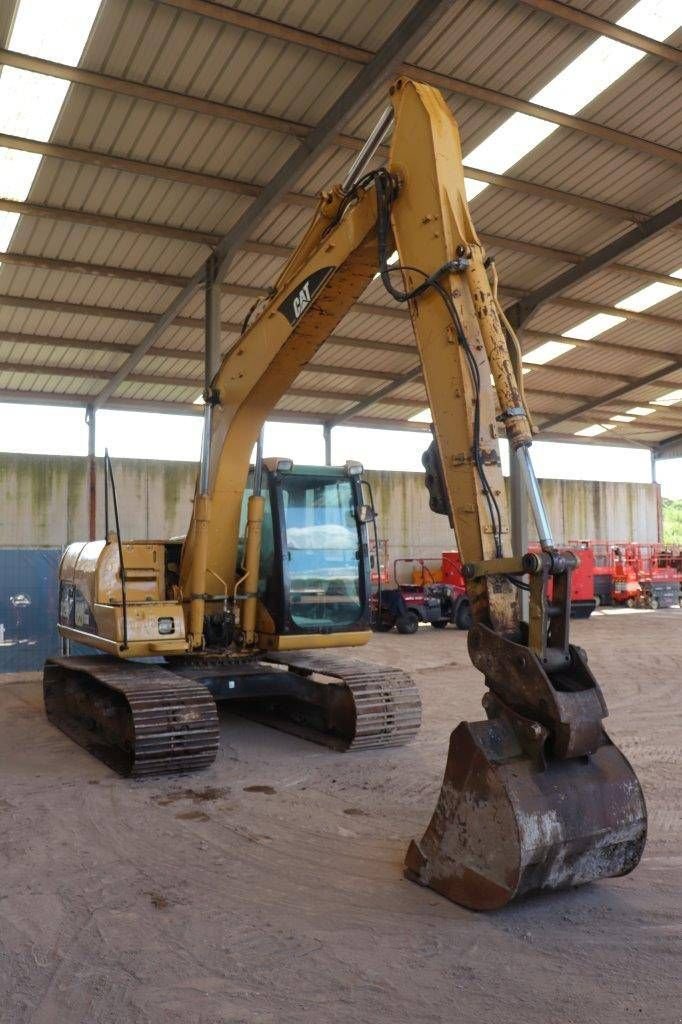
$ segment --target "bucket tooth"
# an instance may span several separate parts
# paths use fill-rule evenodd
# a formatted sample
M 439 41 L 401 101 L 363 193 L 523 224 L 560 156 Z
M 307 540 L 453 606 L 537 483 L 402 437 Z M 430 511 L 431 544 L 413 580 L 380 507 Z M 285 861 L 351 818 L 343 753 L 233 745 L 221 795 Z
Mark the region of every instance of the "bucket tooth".
M 406 877 L 431 888 L 455 902 L 473 910 L 494 910 L 523 895 L 566 888 L 631 872 L 640 860 L 646 837 L 646 809 L 641 789 L 630 763 L 604 733 L 602 744 L 592 754 L 564 760 L 550 758 L 543 763 L 524 752 L 510 723 L 501 718 L 485 722 L 461 723 L 452 734 L 443 784 L 433 817 L 422 839 L 411 843 L 406 858 Z

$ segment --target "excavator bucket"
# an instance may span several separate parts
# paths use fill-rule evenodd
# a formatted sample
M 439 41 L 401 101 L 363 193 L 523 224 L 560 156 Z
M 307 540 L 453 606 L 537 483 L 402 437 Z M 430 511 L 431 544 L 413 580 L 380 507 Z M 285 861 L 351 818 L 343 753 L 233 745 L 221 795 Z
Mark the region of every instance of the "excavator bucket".
M 583 683 L 583 690 L 547 691 L 546 708 L 554 698 L 556 719 L 552 726 L 528 718 L 504 705 L 493 691 L 482 701 L 491 720 L 460 724 L 451 735 L 445 775 L 435 811 L 422 840 L 411 842 L 406 859 L 406 876 L 466 907 L 478 910 L 496 909 L 523 895 L 566 888 L 631 872 L 640 861 L 646 838 L 646 809 L 643 794 L 631 765 L 600 727 L 601 696 L 586 667 L 584 654 L 573 647 L 572 684 Z M 503 650 L 505 643 L 478 626 L 470 633 L 469 644 L 474 663 L 482 667 L 485 658 Z M 525 682 L 548 678 L 525 651 Z M 520 648 L 507 644 L 513 659 Z
M 502 718 L 487 722 L 461 723 L 452 734 L 444 779 L 435 812 L 422 840 L 411 842 L 406 859 L 406 876 L 473 910 L 496 909 L 523 895 L 569 887 L 630 872 L 639 862 L 646 838 L 646 810 L 639 782 L 625 756 L 604 736 L 605 742 L 593 755 L 565 760 L 550 760 L 543 768 L 523 752 L 513 729 Z

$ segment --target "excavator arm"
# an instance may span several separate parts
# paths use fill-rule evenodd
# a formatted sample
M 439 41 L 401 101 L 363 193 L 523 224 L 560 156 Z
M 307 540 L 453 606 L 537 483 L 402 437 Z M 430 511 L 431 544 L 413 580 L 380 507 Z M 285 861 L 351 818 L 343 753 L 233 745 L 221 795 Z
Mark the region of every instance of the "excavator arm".
M 379 270 L 395 298 L 399 282 L 408 294 L 424 285 L 424 274 L 437 274 L 436 282 L 409 302 L 449 496 L 457 495 L 454 524 L 463 558 L 472 562 L 511 555 L 497 440 L 496 399 L 505 413 L 505 429 L 514 445 L 530 444 L 531 431 L 483 263 L 485 258 L 468 213 L 457 127 L 438 90 L 401 79 L 391 90 L 393 137 L 388 166 L 379 174 L 360 177 L 361 164 L 349 181 L 323 194 L 310 228 L 288 262 L 253 324 L 227 353 L 207 390 L 203 479 L 198 484 L 194 512 L 183 551 L 180 576 L 182 593 L 191 605 L 190 641 L 199 648 L 204 610 L 200 596 L 216 590 L 215 580 L 235 580 L 240 512 L 251 452 L 266 418 Z M 498 630 L 514 630 L 519 615 L 513 584 L 473 580 L 471 586 L 475 618 L 488 621 Z M 380 267 L 393 250 L 393 236 L 401 259 L 399 268 Z M 253 579 L 244 582 L 245 591 L 253 590 Z
M 500 906 L 522 893 L 571 885 L 629 871 L 639 862 L 647 832 L 644 802 L 634 771 L 603 730 L 606 705 L 583 652 L 569 643 L 570 574 L 577 560 L 556 551 L 529 455 L 532 429 L 523 394 L 518 344 L 498 305 L 484 253 L 468 212 L 457 124 L 438 90 L 401 78 L 391 88 L 392 112 L 381 121 L 394 124 L 387 165 L 365 172 L 381 130 L 344 184 L 323 195 L 311 226 L 252 325 L 227 354 L 207 390 L 203 463 L 191 525 L 181 557 L 180 589 L 189 611 L 189 644 L 200 649 L 206 605 L 216 580 L 242 586 L 241 625 L 246 644 L 256 644 L 255 615 L 261 509 L 257 492 L 250 499 L 245 574 L 237 574 L 239 519 L 251 452 L 265 420 L 378 271 L 391 297 L 408 305 L 433 418 L 435 445 L 432 474 L 453 525 L 464 567 L 474 623 L 468 638 L 472 661 L 485 676 L 487 722 L 462 723 L 452 735 L 444 782 L 436 811 L 423 839 L 410 845 L 407 876 L 467 906 L 482 909 Z M 519 461 L 541 543 L 541 554 L 513 553 L 498 443 L 500 432 L 510 441 L 511 457 Z M 520 621 L 519 592 L 529 590 L 529 622 Z M 395 246 L 399 262 L 388 262 Z
M 352 209 L 347 211 L 348 197 L 338 188 L 322 196 L 311 227 L 287 264 L 254 322 L 225 356 L 206 393 L 202 466 L 195 496 L 194 509 L 181 560 L 180 587 L 189 604 L 190 644 L 201 648 L 206 595 L 220 590 L 216 582 L 227 581 L 231 593 L 237 582 L 237 571 L 240 515 L 252 451 L 267 417 L 367 286 L 376 270 L 376 203 L 371 190 L 352 197 Z M 246 567 L 248 574 L 242 580 L 242 620 L 246 617 L 248 640 L 254 641 L 255 596 L 259 552 L 256 545 Z M 258 495 L 251 503 L 249 522 L 258 525 Z

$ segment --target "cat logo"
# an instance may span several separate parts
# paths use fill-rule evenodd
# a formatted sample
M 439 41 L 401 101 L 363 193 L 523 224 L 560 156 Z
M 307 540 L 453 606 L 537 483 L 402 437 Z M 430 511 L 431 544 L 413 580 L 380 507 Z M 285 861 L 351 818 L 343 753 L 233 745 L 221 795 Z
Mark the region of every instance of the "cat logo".
M 293 300 L 293 309 L 295 320 L 299 318 L 311 300 L 310 293 L 310 282 L 306 281 L 298 294 Z
M 310 306 L 317 294 L 336 268 L 332 267 L 324 267 L 315 271 L 293 289 L 278 308 L 293 327 Z

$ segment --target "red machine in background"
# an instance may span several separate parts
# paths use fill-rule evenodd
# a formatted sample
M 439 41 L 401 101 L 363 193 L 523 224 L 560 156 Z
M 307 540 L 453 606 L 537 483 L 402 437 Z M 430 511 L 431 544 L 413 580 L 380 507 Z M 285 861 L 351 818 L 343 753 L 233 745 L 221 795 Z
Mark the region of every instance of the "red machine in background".
M 469 629 L 472 619 L 458 552 L 443 552 L 440 561 L 436 558 L 399 558 L 393 562 L 393 579 L 386 587 L 382 578 L 380 609 L 375 622 L 375 630 L 385 633 L 395 627 L 399 633 L 415 633 L 422 622 L 441 630 L 450 624 L 464 630 Z
M 576 555 L 579 560 L 578 567 L 571 573 L 571 617 L 576 619 L 581 618 L 589 618 L 598 603 L 595 594 L 595 556 L 593 548 L 586 542 L 570 542 L 570 544 L 558 548 L 559 552 L 571 552 Z M 540 552 L 540 545 L 529 545 L 529 550 L 533 552 Z M 551 586 L 548 595 L 551 599 Z
M 634 544 L 635 563 L 639 581 L 642 588 L 642 596 L 647 607 L 654 608 L 668 608 L 680 602 L 682 591 L 682 573 L 672 564 L 669 557 L 672 553 L 664 552 L 661 544 Z
M 659 564 L 663 567 L 675 569 L 682 582 L 682 546 L 670 547 L 661 546 L 661 549 L 658 554 Z
M 441 560 L 417 558 L 399 559 L 394 563 L 394 575 L 407 604 L 416 611 L 421 621 L 428 621 L 436 628 L 444 628 L 449 622 L 461 629 L 468 629 L 471 622 L 471 614 L 466 592 L 460 557 L 458 551 L 442 552 Z M 571 617 L 576 618 L 588 618 L 597 605 L 594 590 L 594 556 L 591 548 L 578 545 L 570 549 L 580 558 L 580 565 L 572 572 L 571 589 Z M 398 564 L 413 566 L 410 581 L 406 582 L 398 568 Z M 531 545 L 530 550 L 539 552 L 540 547 Z M 562 547 L 559 551 L 568 551 L 569 547 Z
M 586 541 L 573 541 L 569 544 L 575 550 L 580 549 L 581 559 L 583 550 L 592 549 L 594 556 L 594 593 L 599 604 L 606 606 L 623 603 L 629 607 L 668 608 L 680 602 L 682 597 L 682 552 L 675 549 L 668 549 L 657 543 Z
M 394 563 L 394 576 L 399 586 L 412 585 L 422 587 L 435 584 L 446 583 L 455 587 L 462 592 L 466 591 L 460 556 L 458 551 L 450 551 L 441 553 L 440 560 L 436 558 L 420 558 L 416 557 L 396 559 Z M 412 565 L 410 581 L 404 579 L 404 572 L 398 569 L 398 565 L 404 566 Z
M 377 538 L 370 542 L 370 575 L 372 619 L 372 628 L 378 632 L 388 632 L 395 627 L 400 634 L 408 634 L 416 632 L 420 619 L 414 615 L 408 606 L 400 590 L 392 580 L 389 565 L 389 540 Z
M 424 557 L 400 558 L 394 561 L 393 568 L 396 590 L 387 590 L 383 600 L 384 612 L 380 629 L 387 632 L 394 624 L 400 633 L 416 632 L 420 622 L 428 623 L 436 629 L 443 629 L 449 624 L 466 631 L 471 625 L 471 611 L 464 580 L 459 551 L 442 552 L 440 559 Z M 572 575 L 571 598 L 571 615 L 575 618 L 588 618 L 596 606 L 594 590 L 594 556 L 591 548 L 579 544 L 573 549 L 580 559 L 580 564 Z M 396 604 L 392 612 L 386 608 L 387 601 Z M 532 551 L 540 548 L 531 546 Z
M 470 606 L 462 573 L 459 552 L 442 552 L 440 561 L 435 558 L 402 558 L 394 560 L 394 579 L 413 620 L 413 632 L 417 629 L 420 622 L 425 622 L 440 630 L 451 624 L 462 630 L 468 630 L 472 621 Z
M 580 540 L 560 547 L 559 552 L 572 551 L 580 561 L 571 578 L 571 618 L 588 618 L 597 606 L 625 605 L 629 607 L 666 608 L 682 602 L 682 549 L 664 548 L 661 544 L 625 542 L 620 543 Z M 392 581 L 389 575 L 387 541 L 380 541 L 379 559 L 372 559 L 372 583 L 377 584 L 380 575 L 382 590 L 382 615 L 377 629 L 387 631 L 395 627 L 402 633 L 415 633 L 422 621 L 440 630 L 451 624 L 464 631 L 471 626 L 471 613 L 459 553 L 455 551 L 443 552 L 440 558 L 416 557 L 394 559 Z M 539 545 L 530 545 L 529 550 L 540 551 Z

